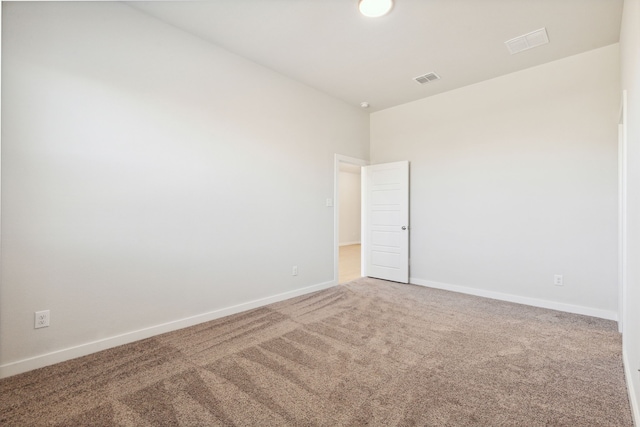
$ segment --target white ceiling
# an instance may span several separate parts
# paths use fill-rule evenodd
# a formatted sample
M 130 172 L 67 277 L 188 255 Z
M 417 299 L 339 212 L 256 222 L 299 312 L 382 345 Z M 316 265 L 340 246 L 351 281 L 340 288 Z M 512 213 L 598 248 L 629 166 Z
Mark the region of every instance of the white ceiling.
M 208 1 L 154 1 L 128 2 L 131 6 L 235 53 L 356 106 L 366 100 L 373 112 L 614 43 L 618 42 L 623 0 L 396 0 L 392 12 L 381 18 L 365 18 L 358 13 L 356 0 L 212 0 Z M 545 26 L 551 43 L 511 56 L 503 42 L 507 40 Z M 443 79 L 420 86 L 412 78 L 432 71 Z

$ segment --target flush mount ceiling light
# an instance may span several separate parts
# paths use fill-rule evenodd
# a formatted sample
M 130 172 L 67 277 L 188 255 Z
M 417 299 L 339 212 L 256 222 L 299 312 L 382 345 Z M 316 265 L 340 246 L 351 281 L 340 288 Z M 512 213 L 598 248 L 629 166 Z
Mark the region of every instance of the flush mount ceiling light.
M 359 0 L 358 6 L 360 13 L 367 17 L 380 17 L 388 13 L 391 9 L 393 5 L 393 0 Z

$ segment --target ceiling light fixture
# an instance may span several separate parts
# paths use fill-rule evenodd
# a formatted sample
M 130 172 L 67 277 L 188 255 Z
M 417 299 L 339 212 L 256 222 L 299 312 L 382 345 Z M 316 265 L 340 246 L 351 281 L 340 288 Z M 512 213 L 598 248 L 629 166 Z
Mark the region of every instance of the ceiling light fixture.
M 370 104 L 368 102 L 364 101 L 360 103 L 360 106 L 363 108 L 369 108 Z
M 390 11 L 393 6 L 393 0 L 359 0 L 358 6 L 360 13 L 367 17 L 380 17 L 386 14 Z

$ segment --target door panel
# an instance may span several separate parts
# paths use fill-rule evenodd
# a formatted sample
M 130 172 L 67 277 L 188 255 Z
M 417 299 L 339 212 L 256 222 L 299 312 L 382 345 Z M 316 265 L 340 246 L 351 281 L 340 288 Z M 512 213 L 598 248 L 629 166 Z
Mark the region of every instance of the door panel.
M 409 161 L 403 161 L 362 167 L 363 197 L 363 219 L 362 242 L 363 275 L 404 283 L 408 283 L 409 269 Z

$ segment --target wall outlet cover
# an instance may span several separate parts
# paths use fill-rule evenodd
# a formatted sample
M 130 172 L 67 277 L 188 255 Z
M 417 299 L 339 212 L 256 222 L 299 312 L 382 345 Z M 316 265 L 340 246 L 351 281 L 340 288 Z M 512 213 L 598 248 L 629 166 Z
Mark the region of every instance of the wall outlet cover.
M 41 328 L 48 327 L 50 324 L 50 311 L 48 310 L 43 310 L 45 311 L 41 311 L 35 312 L 35 321 L 34 328 Z

